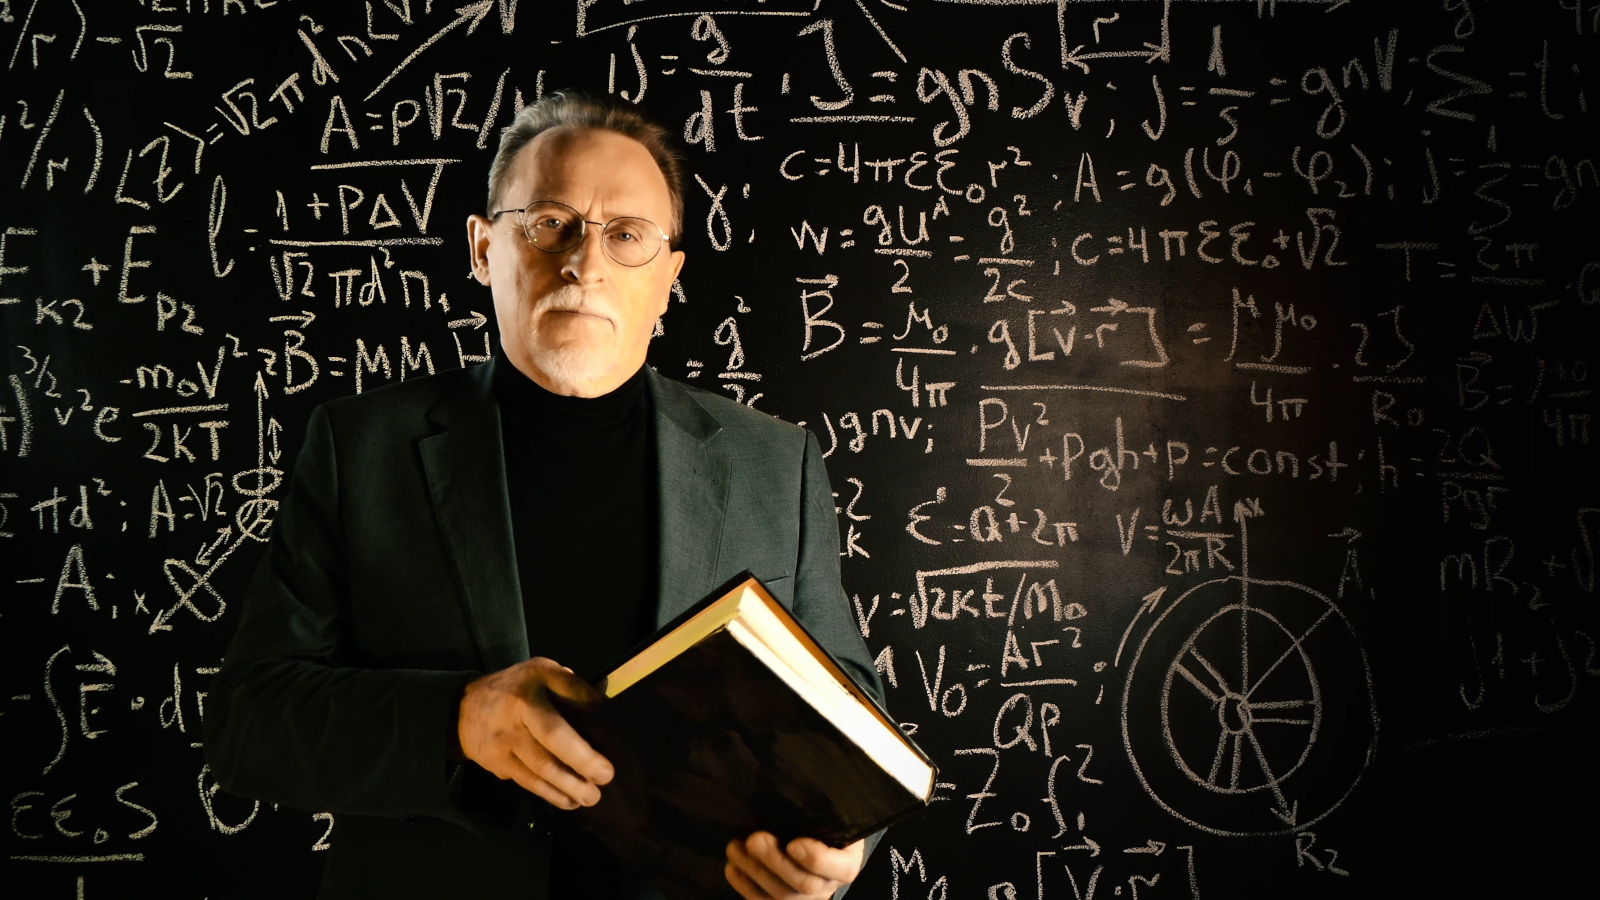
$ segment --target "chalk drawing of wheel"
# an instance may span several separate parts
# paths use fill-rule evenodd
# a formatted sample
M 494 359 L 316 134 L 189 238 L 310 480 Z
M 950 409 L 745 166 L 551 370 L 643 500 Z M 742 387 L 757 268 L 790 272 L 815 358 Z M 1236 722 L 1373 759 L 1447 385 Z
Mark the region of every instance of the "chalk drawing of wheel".
M 1233 576 L 1197 585 L 1176 599 L 1146 630 L 1127 666 L 1122 718 L 1124 745 L 1139 781 L 1160 805 L 1178 818 L 1205 831 L 1225 835 L 1278 835 L 1307 827 L 1336 809 L 1353 789 L 1375 752 L 1378 725 L 1368 663 L 1349 621 L 1329 597 L 1292 582 Z

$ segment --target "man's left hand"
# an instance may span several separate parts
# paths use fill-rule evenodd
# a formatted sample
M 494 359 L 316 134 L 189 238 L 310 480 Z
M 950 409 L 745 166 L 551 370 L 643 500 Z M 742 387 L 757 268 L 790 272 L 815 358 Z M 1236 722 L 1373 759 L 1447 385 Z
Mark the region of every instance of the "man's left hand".
M 803 837 L 790 841 L 786 847 L 780 846 L 775 836 L 767 832 L 756 832 L 743 841 L 730 841 L 726 849 L 729 862 L 725 868 L 725 878 L 747 900 L 822 900 L 831 896 L 841 885 L 852 882 L 862 867 L 865 844 L 859 841 L 842 849 L 835 849 L 815 839 Z

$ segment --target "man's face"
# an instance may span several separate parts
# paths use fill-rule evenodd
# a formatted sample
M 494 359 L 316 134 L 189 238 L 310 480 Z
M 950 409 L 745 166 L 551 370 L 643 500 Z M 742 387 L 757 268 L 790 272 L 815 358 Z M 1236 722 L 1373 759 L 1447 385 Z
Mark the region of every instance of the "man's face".
M 683 265 L 684 253 L 665 246 L 649 263 L 632 268 L 613 261 L 602 248 L 602 226 L 588 224 L 582 241 L 567 251 L 547 252 L 529 244 L 513 213 L 491 220 L 477 214 L 468 218 L 474 277 L 491 288 L 503 347 L 509 361 L 541 386 L 558 394 L 591 397 L 610 392 L 635 373 L 644 362 L 656 319 L 667 309 L 671 285 Z M 670 227 L 671 203 L 665 179 L 646 147 L 632 139 L 607 130 L 557 128 L 542 133 L 516 154 L 498 208 L 519 208 L 546 199 L 574 208 L 590 223 L 605 223 L 618 216 L 644 217 L 665 231 Z

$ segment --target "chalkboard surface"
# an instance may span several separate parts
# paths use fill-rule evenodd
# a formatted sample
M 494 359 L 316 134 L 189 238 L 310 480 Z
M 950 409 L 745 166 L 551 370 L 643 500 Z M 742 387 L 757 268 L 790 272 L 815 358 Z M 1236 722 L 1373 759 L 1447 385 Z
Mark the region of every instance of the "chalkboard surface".
M 1585 882 L 1594 839 L 1599 514 L 1593 369 L 1600 336 L 1600 174 L 1595 161 L 1600 4 L 1592 0 L 1216 0 L 671 0 L 294 2 L 290 0 L 0 0 L 0 354 L 0 557 L 7 897 L 308 897 L 340 829 L 335 816 L 221 793 L 198 748 L 205 701 L 313 407 L 321 401 L 482 361 L 497 339 L 488 292 L 468 278 L 462 220 L 481 209 L 496 135 L 522 104 L 564 85 L 635 100 L 685 139 L 688 262 L 649 359 L 661 371 L 814 430 L 836 488 L 846 587 L 898 718 L 942 767 L 933 807 L 888 833 L 851 896 L 910 898 L 1267 897 L 1521 891 Z

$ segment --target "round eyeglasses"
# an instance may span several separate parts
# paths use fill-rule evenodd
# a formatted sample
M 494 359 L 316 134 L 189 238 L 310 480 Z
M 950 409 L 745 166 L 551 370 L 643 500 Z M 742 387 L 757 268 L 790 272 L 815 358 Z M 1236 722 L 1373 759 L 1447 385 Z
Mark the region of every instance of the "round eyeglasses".
M 562 203 L 547 200 L 535 202 L 524 208 L 499 210 L 490 215 L 491 221 L 503 214 L 513 214 L 527 241 L 538 249 L 553 253 L 564 252 L 576 246 L 585 238 L 587 224 L 593 224 L 602 228 L 602 245 L 607 256 L 618 264 L 629 267 L 642 266 L 652 261 L 668 241 L 667 235 L 654 223 L 644 218 L 627 216 L 614 218 L 605 223 L 584 220 L 579 211 Z

